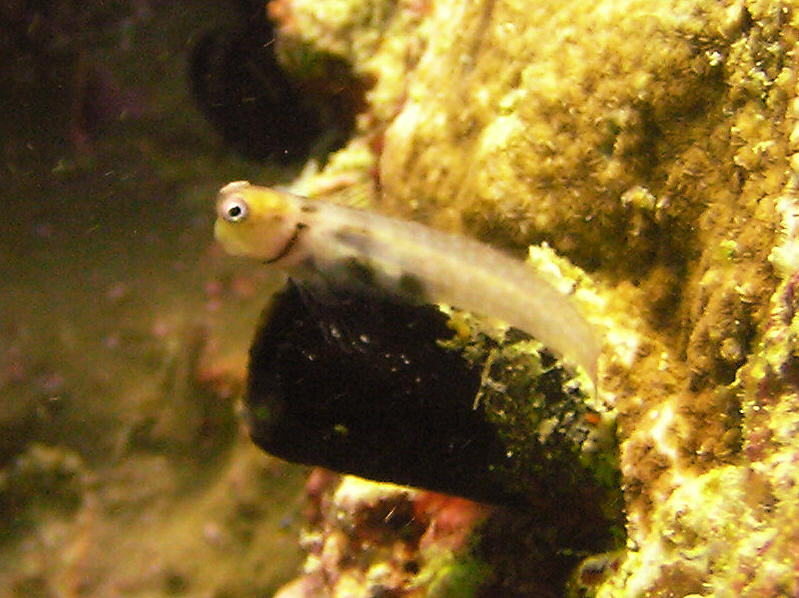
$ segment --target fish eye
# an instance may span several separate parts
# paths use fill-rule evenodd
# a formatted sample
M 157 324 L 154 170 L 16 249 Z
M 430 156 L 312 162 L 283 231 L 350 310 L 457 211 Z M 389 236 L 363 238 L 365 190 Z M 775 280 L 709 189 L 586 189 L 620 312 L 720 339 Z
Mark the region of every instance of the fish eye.
M 238 223 L 243 221 L 249 216 L 249 208 L 246 202 L 243 198 L 237 196 L 229 198 L 221 204 L 219 212 L 221 217 L 226 221 L 230 223 Z

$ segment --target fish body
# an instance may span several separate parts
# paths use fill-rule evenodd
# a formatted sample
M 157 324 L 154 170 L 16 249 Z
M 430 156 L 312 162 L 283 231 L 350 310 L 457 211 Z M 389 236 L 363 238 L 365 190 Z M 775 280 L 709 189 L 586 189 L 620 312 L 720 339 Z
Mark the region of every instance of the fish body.
M 444 233 L 418 223 L 399 220 L 366 211 L 309 199 L 240 181 L 222 187 L 217 202 L 216 238 L 229 253 L 258 259 L 285 272 L 294 279 L 312 287 L 346 288 L 388 295 L 413 303 L 446 303 L 462 309 L 498 319 L 531 335 L 557 353 L 573 361 L 587 372 L 596 388 L 596 372 L 600 346 L 594 330 L 567 295 L 559 290 L 527 264 L 483 243 L 462 236 Z

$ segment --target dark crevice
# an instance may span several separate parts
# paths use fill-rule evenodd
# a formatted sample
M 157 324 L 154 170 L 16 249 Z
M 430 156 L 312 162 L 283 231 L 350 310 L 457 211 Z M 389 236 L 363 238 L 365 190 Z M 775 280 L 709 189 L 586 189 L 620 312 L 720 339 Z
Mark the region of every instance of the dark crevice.
M 242 16 L 238 25 L 218 28 L 203 35 L 194 46 L 190 57 L 189 76 L 192 93 L 201 110 L 227 143 L 243 156 L 255 160 L 273 160 L 285 163 L 305 160 L 311 153 L 327 153 L 343 146 L 354 126 L 356 114 L 364 107 L 364 92 L 367 84 L 354 76 L 349 65 L 341 58 L 321 53 L 312 57 L 313 73 L 303 78 L 293 76 L 282 67 L 275 52 L 276 40 L 275 27 L 266 17 L 262 2 L 242 2 Z

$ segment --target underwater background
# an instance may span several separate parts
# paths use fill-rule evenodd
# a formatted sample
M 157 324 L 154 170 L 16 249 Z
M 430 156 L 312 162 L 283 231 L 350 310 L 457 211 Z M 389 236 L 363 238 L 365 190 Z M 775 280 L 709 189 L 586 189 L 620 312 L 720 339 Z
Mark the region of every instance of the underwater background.
M 0 597 L 520 596 L 799 596 L 799 276 L 799 107 L 797 2 L 773 0 L 347 0 L 38 2 L 21 0 L 0 5 L 3 213 L 0 238 Z M 351 297 L 357 317 L 297 295 L 290 287 L 260 316 L 283 280 L 268 269 L 227 256 L 213 240 L 214 197 L 221 186 L 238 179 L 373 210 L 479 239 L 521 257 L 567 290 L 603 340 L 596 394 L 579 374 L 530 338 L 464 313 L 434 309 L 399 315 L 384 305 Z M 308 422 L 357 386 L 346 425 L 331 428 L 358 450 L 332 463 L 326 437 L 283 435 L 275 453 L 384 480 L 382 484 L 270 457 L 251 442 L 241 412 L 249 378 L 288 395 Z M 331 333 L 343 317 L 356 338 L 359 330 L 397 343 L 385 356 L 358 354 Z M 428 423 L 454 426 L 458 438 L 413 436 Z M 445 493 L 391 484 L 419 466 L 421 484 Z M 392 388 L 413 393 L 414 402 L 394 408 Z M 434 453 L 461 455 L 457 467 L 432 459 Z M 371 444 L 361 443 L 353 423 L 367 427 Z M 384 363 L 404 375 L 394 386 Z
M 202 589 L 202 596 L 269 596 L 300 565 L 296 523 L 302 504 L 302 475 L 263 455 L 241 434 L 234 408 L 242 381 L 250 335 L 271 283 L 255 274 L 241 275 L 212 243 L 213 199 L 218 187 L 232 176 L 267 180 L 290 176 L 290 168 L 264 156 L 248 160 L 214 130 L 192 94 L 191 62 L 202 39 L 219 39 L 248 27 L 251 7 L 200 2 L 159 3 L 134 1 L 94 3 L 60 2 L 2 4 L 2 170 L 4 215 L 0 220 L 0 267 L 2 282 L 0 317 L 0 596 L 173 596 Z

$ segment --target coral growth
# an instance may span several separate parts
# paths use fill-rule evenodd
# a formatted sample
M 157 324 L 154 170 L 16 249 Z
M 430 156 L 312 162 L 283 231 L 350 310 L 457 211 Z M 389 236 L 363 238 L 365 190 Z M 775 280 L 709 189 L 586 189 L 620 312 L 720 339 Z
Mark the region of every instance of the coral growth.
M 596 567 L 595 585 L 577 590 L 603 596 L 663 596 L 697 594 L 778 596 L 797 594 L 799 532 L 796 489 L 799 454 L 797 423 L 796 239 L 799 99 L 795 43 L 799 35 L 795 5 L 779 1 L 625 0 L 550 2 L 442 0 L 434 3 L 283 0 L 274 4 L 283 60 L 292 65 L 317 52 L 338 54 L 375 79 L 351 147 L 361 151 L 366 140 L 375 157 L 373 196 L 378 209 L 467 233 L 515 250 L 544 242 L 587 272 L 599 290 L 589 315 L 607 332 L 601 369 L 601 397 L 616 410 L 628 548 Z

